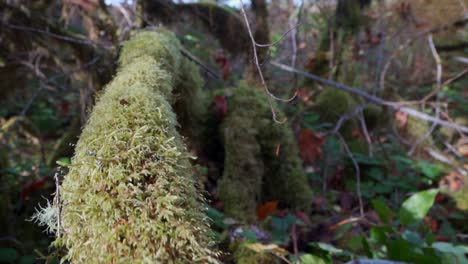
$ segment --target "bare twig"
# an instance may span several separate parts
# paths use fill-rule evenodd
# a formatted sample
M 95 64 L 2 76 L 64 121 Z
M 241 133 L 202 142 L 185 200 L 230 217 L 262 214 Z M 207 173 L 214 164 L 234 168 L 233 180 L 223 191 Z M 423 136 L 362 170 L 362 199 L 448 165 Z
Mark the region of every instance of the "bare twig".
M 360 215 L 362 219 L 364 216 L 364 208 L 362 199 L 361 188 L 361 181 L 360 168 L 357 162 L 349 148 L 346 142 L 340 133 L 336 133 L 336 134 L 342 143 L 343 146 L 345 150 L 352 162 L 355 168 L 356 172 L 356 191 L 358 196 Z
M 255 42 L 255 46 L 260 47 L 269 47 L 277 45 L 280 42 L 291 32 L 295 30 L 300 26 L 304 24 L 301 23 L 299 23 L 295 25 L 291 27 L 291 28 L 284 32 L 282 36 L 277 41 L 270 43 L 262 44 L 258 44 L 260 43 Z
M 5 22 L 0 22 L 4 25 L 9 28 L 18 30 L 31 32 L 43 34 L 53 38 L 61 40 L 78 44 L 94 46 L 99 46 L 105 48 L 109 48 L 109 46 L 104 44 L 91 41 L 87 39 L 81 39 L 67 36 L 58 34 L 48 31 L 40 29 L 29 27 L 17 25 L 15 25 Z
M 362 131 L 368 144 L 369 148 L 369 156 L 372 157 L 373 155 L 373 150 L 372 141 L 368 131 L 367 126 L 365 120 L 363 111 L 362 110 L 359 114 L 359 118 L 361 126 Z
M 58 177 L 59 173 L 55 173 L 54 177 L 55 181 L 56 189 L 54 201 L 54 206 L 56 206 L 57 210 L 57 238 L 60 238 L 61 234 L 61 208 L 62 210 L 61 205 L 60 188 L 60 184 L 59 179 Z
M 291 229 L 291 236 L 293 244 L 293 251 L 296 259 L 297 259 L 299 264 L 301 264 L 301 261 L 299 257 L 298 243 L 297 234 L 297 227 L 295 222 L 294 222 Z
M 458 20 L 451 23 L 445 24 L 441 26 L 425 30 L 416 34 L 411 38 L 407 40 L 396 49 L 392 53 L 387 60 L 387 61 L 381 71 L 380 76 L 379 87 L 381 91 L 384 89 L 385 77 L 386 73 L 388 70 L 393 60 L 398 54 L 400 52 L 404 50 L 408 46 L 421 37 L 425 36 L 429 34 L 438 32 L 451 26 L 462 26 L 468 23 L 468 18 L 465 18 Z
M 285 71 L 298 74 L 308 78 L 324 84 L 359 96 L 371 102 L 381 105 L 387 106 L 394 110 L 400 111 L 408 114 L 420 119 L 432 122 L 435 122 L 439 125 L 459 130 L 465 133 L 468 133 L 468 127 L 453 122 L 449 122 L 433 116 L 426 114 L 414 109 L 408 107 L 404 107 L 402 103 L 396 102 L 387 101 L 379 97 L 371 95 L 361 90 L 344 85 L 337 82 L 325 79 L 313 74 L 295 69 L 289 66 L 276 62 L 271 62 L 271 64 Z
M 253 35 L 247 15 L 244 7 L 243 0 L 239 0 L 241 5 L 241 11 L 251 40 L 252 44 L 254 59 L 254 63 L 257 69 L 261 82 L 262 85 L 266 93 L 269 97 L 268 100 L 274 121 L 278 123 L 284 123 L 285 121 L 286 120 L 280 121 L 277 118 L 277 116 L 273 106 L 272 99 L 271 101 L 272 98 L 279 101 L 285 102 L 289 102 L 293 100 L 296 96 L 297 92 L 290 98 L 288 99 L 284 99 L 277 97 L 273 94 L 270 92 L 264 77 L 263 74 L 259 61 L 257 51 L 257 44 Z
M 299 25 L 301 17 L 302 11 L 304 5 L 304 1 L 302 0 L 301 0 L 296 12 L 296 16 L 291 16 L 290 25 L 290 26 L 294 28 L 292 32 L 291 33 L 291 42 L 292 50 L 291 63 L 291 67 L 295 68 L 297 59 L 297 49 L 299 37 L 299 30 L 296 29 L 298 28 L 293 27 L 294 24 Z M 293 86 L 295 90 L 297 87 L 297 74 L 294 74 L 293 79 Z M 294 20 L 295 17 L 295 22 Z
M 439 103 L 439 93 L 442 87 L 441 81 L 442 73 L 442 69 L 441 60 L 438 54 L 434 44 L 433 41 L 432 34 L 429 34 L 428 39 L 429 45 L 432 53 L 437 65 L 437 83 L 436 88 L 434 91 L 436 98 L 436 103 Z M 428 131 L 424 134 L 422 138 L 420 139 L 413 145 L 408 153 L 408 155 L 412 155 L 416 149 L 418 145 L 419 145 L 429 137 L 435 129 L 438 123 L 434 122 L 433 123 Z M 440 115 L 440 110 L 439 106 L 436 106 L 436 118 L 439 119 Z
M 181 54 L 198 65 L 202 68 L 208 73 L 212 76 L 217 79 L 222 80 L 218 74 L 213 70 L 209 67 L 203 63 L 194 55 L 183 47 L 180 47 L 180 50 Z
M 453 82 L 461 78 L 468 73 L 468 68 L 465 69 L 453 77 L 445 81 L 444 82 L 441 86 L 442 87 L 448 85 Z M 421 101 L 424 102 L 428 101 L 430 98 L 437 94 L 438 90 L 439 89 L 435 89 L 425 96 Z
M 362 112 L 363 109 L 369 106 L 370 105 L 366 104 L 364 105 L 360 105 L 355 108 L 351 112 L 343 114 L 338 120 L 332 132 L 333 133 L 337 133 L 345 121 L 346 121 L 354 116 L 355 116 Z

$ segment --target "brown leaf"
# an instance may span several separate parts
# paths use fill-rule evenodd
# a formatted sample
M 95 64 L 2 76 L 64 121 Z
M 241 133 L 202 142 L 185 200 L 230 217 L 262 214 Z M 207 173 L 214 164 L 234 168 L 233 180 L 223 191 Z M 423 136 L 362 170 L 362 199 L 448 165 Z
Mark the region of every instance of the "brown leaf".
M 312 130 L 304 129 L 300 132 L 299 141 L 300 155 L 304 162 L 308 162 L 314 164 L 318 158 L 322 158 L 322 146 L 324 142 L 324 138 L 315 134 Z
M 226 115 L 228 111 L 228 103 L 226 97 L 222 95 L 216 95 L 214 99 L 214 113 L 218 120 L 222 120 Z
M 439 183 L 439 186 L 442 186 L 447 185 L 451 191 L 457 191 L 464 185 L 464 181 L 463 178 L 458 172 L 454 171 L 452 172 L 441 179 Z
M 295 213 L 296 217 L 303 222 L 303 223 L 307 225 L 311 225 L 312 224 L 310 219 L 308 215 L 304 212 L 299 211 Z
M 263 220 L 277 211 L 278 207 L 278 201 L 268 201 L 263 204 L 258 206 L 257 209 L 257 217 L 259 220 Z
M 398 124 L 400 128 L 404 128 L 406 126 L 408 119 L 408 113 L 402 112 L 401 111 L 397 111 L 395 114 L 395 118 L 398 123 Z

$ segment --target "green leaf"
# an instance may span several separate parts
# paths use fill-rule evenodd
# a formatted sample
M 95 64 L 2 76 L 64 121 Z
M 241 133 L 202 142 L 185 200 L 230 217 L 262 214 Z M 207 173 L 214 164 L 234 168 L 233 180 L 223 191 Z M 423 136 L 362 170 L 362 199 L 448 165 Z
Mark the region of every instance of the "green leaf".
M 21 264 L 32 264 L 36 263 L 36 257 L 32 255 L 24 255 L 26 256 L 22 256 L 19 260 L 18 263 Z
M 385 226 L 376 226 L 370 229 L 370 238 L 374 241 L 378 243 L 385 244 L 388 238 L 387 239 L 387 234 L 391 234 L 395 232 L 393 230 L 391 227 Z
M 7 263 L 11 263 L 15 262 L 18 258 L 19 257 L 18 253 L 15 249 L 11 248 L 0 248 L 0 261 L 1 263 L 5 262 Z
M 410 225 L 415 224 L 421 221 L 425 216 L 433 204 L 436 196 L 439 191 L 438 189 L 432 189 L 420 192 L 413 195 L 409 198 L 404 201 L 400 210 L 400 223 L 403 225 Z
M 316 256 L 311 254 L 305 254 L 300 257 L 301 262 L 297 262 L 295 263 L 310 264 L 329 264 L 330 262 L 325 259 L 321 257 Z
M 466 254 L 468 254 L 468 246 L 460 245 L 456 246 L 456 245 L 449 243 L 441 242 L 437 242 L 432 244 L 432 247 L 441 252 L 444 253 L 444 259 L 451 260 L 451 262 L 456 263 L 461 263 L 465 264 L 468 263 L 468 258 L 467 260 Z M 455 262 L 454 258 L 458 259 Z
M 419 234 L 415 232 L 407 230 L 405 230 L 402 235 L 402 238 L 416 245 L 423 246 L 425 243 L 425 241 L 421 238 Z
M 337 248 L 332 245 L 320 242 L 315 242 L 317 243 L 310 243 L 310 245 L 318 248 L 323 250 L 327 252 L 331 255 L 340 256 L 353 256 L 351 255 L 353 254 L 348 251 Z
M 435 180 L 441 174 L 442 170 L 442 166 L 439 164 L 433 164 L 423 160 L 422 160 L 420 161 L 419 161 L 417 166 L 422 172 L 425 176 L 431 179 Z
M 375 199 L 371 201 L 372 205 L 374 208 L 381 221 L 385 223 L 389 223 L 391 219 L 391 218 L 395 216 L 395 214 L 383 201 L 376 199 Z

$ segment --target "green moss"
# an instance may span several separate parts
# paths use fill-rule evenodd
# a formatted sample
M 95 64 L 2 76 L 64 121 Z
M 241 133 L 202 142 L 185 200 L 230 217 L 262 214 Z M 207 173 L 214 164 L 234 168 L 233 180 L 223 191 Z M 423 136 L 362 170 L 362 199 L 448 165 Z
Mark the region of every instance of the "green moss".
M 129 64 L 132 60 L 140 58 L 145 55 L 154 58 L 156 58 L 163 68 L 175 74 L 179 73 L 179 69 L 182 62 L 182 58 L 180 55 L 180 44 L 173 33 L 159 28 L 157 35 L 149 31 L 142 31 L 133 36 L 130 41 L 124 42 L 121 52 L 119 63 L 121 67 Z
M 305 208 L 313 196 L 303 171 L 298 149 L 291 130 L 288 126 L 275 123 L 272 119 L 267 97 L 262 93 L 242 83 L 234 90 L 234 94 L 229 104 L 230 111 L 224 122 L 221 132 L 223 132 L 225 152 L 225 163 L 224 174 L 219 184 L 219 194 L 224 203 L 226 214 L 250 221 L 255 215 L 255 209 L 258 203 L 273 200 L 277 200 L 284 206 L 295 208 Z M 276 154 L 277 146 L 280 145 L 280 152 Z
M 337 89 L 331 88 L 327 88 L 318 95 L 316 103 L 318 109 L 322 117 L 326 121 L 337 122 L 342 115 L 347 113 L 351 113 L 357 106 L 356 102 L 349 93 Z
M 77 144 L 68 175 L 64 179 L 61 190 L 62 206 L 62 235 L 53 244 L 67 248 L 66 259 L 75 263 L 216 263 L 217 252 L 212 249 L 212 242 L 202 197 L 194 185 L 188 153 L 176 129 L 176 117 L 169 102 L 174 81 L 175 69 L 179 69 L 182 59 L 176 49 L 179 44 L 170 33 L 141 32 L 124 44 L 120 60 L 120 69 L 97 102 Z M 182 75 L 187 73 L 177 72 Z
M 280 263 L 279 258 L 274 256 L 272 253 L 266 252 L 256 252 L 246 246 L 246 243 L 234 243 L 231 247 L 231 251 L 233 251 L 233 256 L 235 260 L 235 263 L 240 264 L 271 264 Z
M 327 88 L 319 94 L 316 102 L 317 110 L 321 117 L 324 122 L 328 122 L 336 124 L 341 117 L 346 114 L 351 114 L 355 110 L 358 105 L 355 99 L 348 93 L 344 91 L 332 88 Z M 350 137 L 352 130 L 352 128 L 357 126 L 356 119 L 349 119 L 343 123 L 341 131 L 345 137 Z
M 177 119 L 180 125 L 180 132 L 182 135 L 191 139 L 191 143 L 196 143 L 200 141 L 205 129 L 203 126 L 205 124 L 209 105 L 207 96 L 204 94 L 202 89 L 203 85 L 203 80 L 200 75 L 198 67 L 193 62 L 184 59 L 181 64 L 181 70 L 184 74 L 179 76 L 173 92 L 174 102 L 173 104 L 174 110 L 177 114 Z
M 432 136 L 425 137 L 427 132 L 431 129 L 431 123 L 421 119 L 411 116 L 409 116 L 407 120 L 405 130 L 403 133 L 404 138 L 409 142 L 414 143 L 418 142 L 424 138 L 424 141 L 420 143 L 417 147 L 417 152 L 419 153 L 426 147 L 433 145 L 434 143 Z

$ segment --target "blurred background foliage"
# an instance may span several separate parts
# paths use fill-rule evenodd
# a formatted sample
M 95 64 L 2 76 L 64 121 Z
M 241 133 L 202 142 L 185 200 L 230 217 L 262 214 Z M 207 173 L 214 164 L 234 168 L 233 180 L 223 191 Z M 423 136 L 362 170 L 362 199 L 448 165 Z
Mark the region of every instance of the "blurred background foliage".
M 57 262 L 60 252 L 49 248 L 54 234 L 48 234 L 30 220 L 36 209 L 53 199 L 56 186 L 54 175 L 65 176 L 78 137 L 100 92 L 115 73 L 115 64 L 121 43 L 139 28 L 164 25 L 176 34 L 184 48 L 183 54 L 196 62 L 205 80 L 203 89 L 205 113 L 201 132 L 185 134 L 191 152 L 198 157 L 194 174 L 205 189 L 209 203 L 207 213 L 213 222 L 220 248 L 226 253 L 221 261 L 228 263 L 345 263 L 352 259 L 366 257 L 418 263 L 467 263 L 468 158 L 468 139 L 464 131 L 437 125 L 379 105 L 370 104 L 361 98 L 272 66 L 269 62 L 274 61 L 357 88 L 370 94 L 464 126 L 468 126 L 468 57 L 467 2 L 462 0 L 373 0 L 326 1 L 260 0 L 245 1 L 248 17 L 259 44 L 278 43 L 266 48 L 260 48 L 261 63 L 270 90 L 278 97 L 285 98 L 296 92 L 293 102 L 273 104 L 276 110 L 283 113 L 288 122 L 274 125 L 288 127 L 297 143 L 303 171 L 313 192 L 305 208 L 291 208 L 277 200 L 250 201 L 255 215 L 226 215 L 218 184 L 227 165 L 223 126 L 226 117 L 243 109 L 251 110 L 251 105 L 235 105 L 234 99 L 240 79 L 263 91 L 252 63 L 253 57 L 249 36 L 237 1 L 194 1 L 148 0 L 105 3 L 101 0 L 4 0 L 0 4 L 0 263 L 34 263 Z M 266 156 L 280 156 L 285 143 L 281 137 L 274 138 Z M 437 78 L 437 67 L 441 67 L 441 77 Z M 250 142 L 234 142 L 234 146 Z

